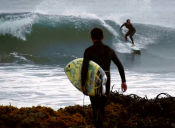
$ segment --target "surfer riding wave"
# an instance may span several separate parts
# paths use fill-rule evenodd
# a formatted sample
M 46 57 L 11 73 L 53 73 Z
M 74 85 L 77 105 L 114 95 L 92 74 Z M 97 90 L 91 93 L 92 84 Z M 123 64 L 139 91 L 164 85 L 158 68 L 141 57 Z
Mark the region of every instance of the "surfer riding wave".
M 136 30 L 131 23 L 130 19 L 127 19 L 125 23 L 121 25 L 120 30 L 121 30 L 124 25 L 129 31 L 125 34 L 124 38 L 125 36 L 125 41 L 129 40 L 127 38 L 128 35 L 130 37 L 132 44 L 132 46 L 135 46 L 133 38 L 134 33 L 135 35 Z

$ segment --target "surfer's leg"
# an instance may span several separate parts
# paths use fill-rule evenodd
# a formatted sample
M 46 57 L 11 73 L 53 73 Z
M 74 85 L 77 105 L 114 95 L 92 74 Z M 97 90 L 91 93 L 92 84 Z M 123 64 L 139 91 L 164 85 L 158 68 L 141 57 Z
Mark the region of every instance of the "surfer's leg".
M 107 99 L 106 97 L 102 96 L 93 96 L 95 97 L 90 97 L 91 104 L 93 111 L 93 118 L 94 124 L 96 127 L 97 128 L 103 128 L 104 114 L 105 111 L 104 111 Z
M 110 73 L 108 73 L 110 72 L 106 73 L 107 77 L 106 88 L 106 95 L 108 96 L 110 93 Z
M 134 45 L 133 37 L 130 35 L 130 40 L 131 38 L 132 45 Z
M 96 102 L 96 98 L 91 96 L 90 97 L 91 105 L 93 112 L 94 119 L 95 119 L 96 113 L 96 109 L 97 107 Z
M 131 33 L 127 32 L 125 35 L 125 41 L 128 41 L 127 36 Z
M 103 124 L 105 116 L 105 108 L 107 101 L 107 97 L 105 96 L 100 96 L 99 99 L 99 107 L 97 117 L 97 128 L 103 128 Z
M 133 35 L 135 34 L 135 31 L 134 31 L 130 33 L 130 37 L 132 44 L 133 47 L 134 45 Z
M 101 126 L 100 122 L 101 124 L 100 119 L 100 104 L 101 106 L 99 97 L 95 96 L 92 97 L 90 97 L 91 104 L 93 112 L 93 121 L 96 128 L 100 128 L 101 127 L 100 124 Z
M 103 128 L 104 127 L 103 124 L 105 116 L 105 108 L 107 100 L 107 97 L 103 96 L 101 96 L 100 99 L 100 103 L 101 105 L 100 106 L 98 118 L 98 126 L 99 128 Z
M 96 127 L 97 128 L 103 128 L 103 123 L 105 116 L 105 108 L 107 101 L 107 97 L 105 96 L 90 96 L 91 105 L 93 110 L 93 115 L 94 123 Z M 106 90 L 106 95 L 108 96 L 110 92 L 110 72 L 106 72 L 107 77 Z

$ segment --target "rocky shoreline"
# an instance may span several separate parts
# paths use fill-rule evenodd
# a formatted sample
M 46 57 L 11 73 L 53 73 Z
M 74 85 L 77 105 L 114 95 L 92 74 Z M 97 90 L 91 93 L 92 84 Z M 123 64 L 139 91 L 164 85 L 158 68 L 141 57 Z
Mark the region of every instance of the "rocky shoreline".
M 123 95 L 116 92 L 111 92 L 111 94 L 108 99 L 109 99 L 105 109 L 105 115 L 106 113 L 104 124 L 105 128 L 175 128 L 175 98 L 165 93 L 158 94 L 156 98 L 152 99 L 147 99 L 146 97 L 142 98 L 134 94 L 128 95 Z M 51 108 L 42 106 L 17 108 L 11 105 L 9 106 L 0 106 L 0 128 L 94 128 L 93 124 L 92 115 L 92 110 L 90 105 L 86 106 L 78 106 L 80 105 L 70 106 L 59 109 L 56 111 Z

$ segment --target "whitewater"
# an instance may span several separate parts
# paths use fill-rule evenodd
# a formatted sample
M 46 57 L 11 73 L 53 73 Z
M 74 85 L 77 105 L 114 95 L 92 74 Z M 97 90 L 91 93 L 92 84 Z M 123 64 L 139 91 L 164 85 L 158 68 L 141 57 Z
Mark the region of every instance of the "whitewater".
M 171 0 L 166 1 L 162 0 L 129 0 L 109 0 L 111 1 L 89 0 L 84 1 L 78 0 L 36 0 L 29 1 L 21 0 L 17 1 L 4 0 L 0 0 L 1 3 L 0 8 L 0 105 L 13 105 L 18 107 L 42 105 L 51 107 L 55 109 L 70 105 L 81 104 L 89 104 L 89 98 L 85 96 L 71 85 L 64 72 L 64 67 L 67 63 L 76 58 L 83 57 L 84 50 L 92 44 L 90 37 L 90 31 L 95 27 L 101 28 L 104 32 L 105 37 L 103 42 L 113 48 L 124 66 L 125 70 L 128 89 L 125 94 L 136 94 L 142 97 L 154 98 L 158 94 L 162 92 L 175 96 L 175 64 L 175 35 L 174 37 L 175 30 L 174 19 L 175 8 L 175 1 Z M 125 45 L 121 37 L 119 26 L 129 18 L 137 30 L 134 36 L 135 43 L 141 50 L 141 55 L 135 54 Z M 111 90 L 121 92 L 120 88 L 121 80 L 116 66 L 112 63 L 111 68 Z

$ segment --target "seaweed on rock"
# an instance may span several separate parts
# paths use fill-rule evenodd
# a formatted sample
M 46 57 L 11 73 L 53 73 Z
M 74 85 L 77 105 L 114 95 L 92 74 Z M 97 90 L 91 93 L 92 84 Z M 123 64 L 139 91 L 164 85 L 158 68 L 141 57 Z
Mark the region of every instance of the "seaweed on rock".
M 105 117 L 104 126 L 107 128 L 175 128 L 175 97 L 173 97 L 168 94 L 164 93 L 159 94 L 155 99 L 147 99 L 147 97 L 142 98 L 134 94 L 126 95 L 119 94 L 118 92 L 111 92 L 110 96 L 108 97 L 108 101 L 105 108 Z M 38 106 L 36 107 L 26 107 L 18 108 L 11 106 L 0 106 L 0 128 L 41 128 L 82 128 L 94 128 L 93 123 L 92 112 L 91 105 L 86 106 L 82 106 L 78 105 L 65 107 L 60 109 L 56 111 L 51 108 Z

